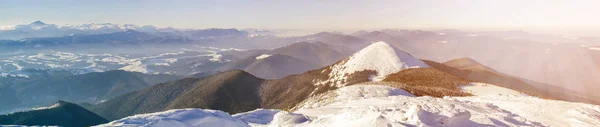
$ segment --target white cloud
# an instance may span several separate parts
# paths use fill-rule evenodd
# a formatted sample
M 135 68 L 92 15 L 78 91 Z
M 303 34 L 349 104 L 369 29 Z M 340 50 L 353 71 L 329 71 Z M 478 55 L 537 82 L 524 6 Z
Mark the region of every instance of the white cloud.
M 0 30 L 14 30 L 15 28 L 15 26 L 13 25 L 0 25 Z

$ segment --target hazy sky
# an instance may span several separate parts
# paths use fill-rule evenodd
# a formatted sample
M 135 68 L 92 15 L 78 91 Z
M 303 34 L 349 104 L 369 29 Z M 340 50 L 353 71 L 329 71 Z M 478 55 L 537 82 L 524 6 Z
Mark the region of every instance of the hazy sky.
M 593 31 L 600 30 L 600 0 L 326 0 L 286 0 L 282 1 L 268 0 L 218 0 L 213 1 L 205 0 L 65 0 L 0 0 L 0 26 L 29 23 L 38 20 L 54 24 L 102 23 L 106 22 L 122 24 L 126 23 L 145 25 L 149 24 L 161 27 L 170 26 L 178 28 L 252 28 L 275 29 L 321 29 L 325 30 L 348 29 L 408 28 L 433 29 L 455 28 L 460 29 L 517 29 L 532 30 Z

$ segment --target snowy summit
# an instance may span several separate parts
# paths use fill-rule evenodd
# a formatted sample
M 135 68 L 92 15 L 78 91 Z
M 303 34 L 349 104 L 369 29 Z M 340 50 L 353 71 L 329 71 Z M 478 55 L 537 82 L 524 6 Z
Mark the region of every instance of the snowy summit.
M 343 82 L 347 82 L 346 81 L 349 75 L 360 71 L 364 71 L 368 70 L 377 72 L 377 74 L 372 76 L 372 81 L 380 81 L 384 79 L 387 75 L 395 73 L 408 68 L 426 68 L 431 66 L 403 51 L 393 47 L 385 42 L 380 41 L 370 45 L 356 53 L 339 63 L 330 67 L 331 71 L 329 74 L 330 78 L 328 81 L 321 81 L 321 83 L 317 82 L 316 85 L 325 84 L 322 82 L 334 82 L 334 86 L 341 87 L 345 85 Z

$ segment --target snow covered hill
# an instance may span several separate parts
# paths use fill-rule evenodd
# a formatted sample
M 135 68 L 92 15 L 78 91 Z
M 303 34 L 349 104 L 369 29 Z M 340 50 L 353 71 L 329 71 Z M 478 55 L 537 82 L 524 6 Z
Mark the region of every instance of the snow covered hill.
M 363 71 L 374 71 L 376 74 L 369 77 L 371 81 L 380 81 L 384 79 L 387 75 L 398 72 L 404 69 L 411 68 L 420 68 L 429 67 L 429 65 L 405 52 L 397 49 L 391 46 L 385 42 L 380 41 L 372 44 L 363 49 L 349 57 L 336 64 L 332 65 L 328 70 L 323 70 L 323 72 L 329 72 L 329 78 L 325 80 L 319 80 L 315 82 L 315 85 L 320 85 L 329 84 L 335 87 L 342 87 L 347 85 L 348 79 L 352 74 L 357 73 Z
M 400 89 L 379 85 L 376 81 L 366 84 L 349 86 L 328 93 L 334 97 L 320 98 L 323 105 L 304 108 L 292 112 L 267 109 L 261 109 L 233 115 L 233 117 L 218 111 L 197 109 L 180 109 L 148 114 L 138 115 L 121 119 L 101 126 L 120 126 L 124 125 L 147 126 L 170 126 L 174 125 L 193 126 L 212 126 L 216 122 L 223 123 L 215 126 L 255 126 L 259 127 L 284 126 L 341 126 L 350 127 L 383 126 L 406 127 L 414 126 L 425 127 L 473 127 L 506 126 L 514 127 L 523 126 L 541 127 L 545 126 L 576 127 L 585 127 L 600 126 L 600 106 L 594 105 L 549 100 L 523 95 L 518 92 L 489 84 L 475 83 L 463 90 L 479 93 L 491 90 L 501 91 L 493 94 L 477 94 L 471 97 L 447 97 L 443 98 L 423 97 L 415 97 Z

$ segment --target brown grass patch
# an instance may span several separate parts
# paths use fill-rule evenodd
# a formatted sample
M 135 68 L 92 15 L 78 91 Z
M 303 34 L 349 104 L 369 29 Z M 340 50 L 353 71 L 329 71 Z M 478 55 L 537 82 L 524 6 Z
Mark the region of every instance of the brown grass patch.
M 469 67 L 461 66 L 464 70 L 459 69 L 443 64 L 432 61 L 426 60 L 422 60 L 426 63 L 434 68 L 453 75 L 464 78 L 468 80 L 490 84 L 510 89 L 524 93 L 529 95 L 538 97 L 546 99 L 553 99 L 547 93 L 546 91 L 540 90 L 536 88 L 532 85 L 524 82 L 520 80 L 504 74 L 498 73 L 490 68 L 486 67 L 482 65 L 473 65 L 482 68 L 487 68 L 489 69 L 473 69 Z M 454 63 L 460 63 L 455 60 Z
M 453 96 L 471 96 L 472 94 L 460 91 L 459 85 L 464 85 L 470 83 L 470 81 L 438 70 L 433 68 L 412 68 L 410 69 L 406 69 L 396 73 L 388 75 L 383 81 L 388 82 L 393 82 L 402 83 L 407 86 L 395 86 L 395 87 L 403 89 L 417 96 L 430 96 L 434 97 Z

